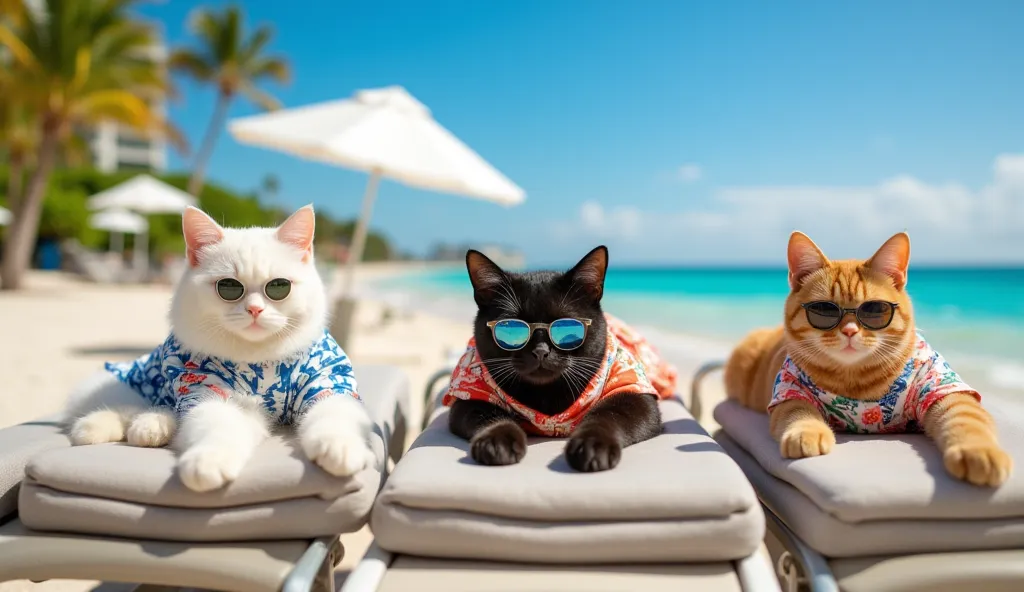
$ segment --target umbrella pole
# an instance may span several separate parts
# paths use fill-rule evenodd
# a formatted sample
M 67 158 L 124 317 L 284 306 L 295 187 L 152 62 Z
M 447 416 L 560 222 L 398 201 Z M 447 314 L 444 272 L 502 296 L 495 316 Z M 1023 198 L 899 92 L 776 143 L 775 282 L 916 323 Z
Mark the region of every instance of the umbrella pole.
M 111 244 L 110 246 L 111 250 L 121 255 L 124 251 L 124 234 L 121 232 L 111 232 L 110 237 Z
M 361 214 L 357 222 L 349 249 L 345 268 L 341 294 L 343 298 L 350 296 L 354 283 L 354 276 L 357 265 L 361 261 L 367 236 L 369 223 L 381 176 L 380 170 L 373 170 L 371 174 L 364 195 Z
M 148 274 L 149 257 L 148 256 L 148 231 L 144 231 L 135 235 L 135 241 L 133 247 L 133 252 L 135 259 L 133 270 L 140 281 L 145 281 Z

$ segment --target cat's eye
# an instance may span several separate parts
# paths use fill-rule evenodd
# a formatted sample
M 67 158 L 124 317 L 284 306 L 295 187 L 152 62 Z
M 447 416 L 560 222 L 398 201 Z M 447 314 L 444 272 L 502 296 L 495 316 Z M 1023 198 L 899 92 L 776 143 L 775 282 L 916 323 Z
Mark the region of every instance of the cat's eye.
M 241 282 L 233 278 L 225 278 L 217 281 L 216 286 L 217 293 L 220 298 L 228 302 L 234 302 L 242 298 L 245 292 L 245 288 Z
M 882 330 L 889 326 L 893 319 L 898 303 L 874 300 L 876 301 L 866 301 L 855 309 L 843 308 L 837 303 L 829 301 L 818 301 L 802 304 L 809 324 L 813 327 L 820 330 L 831 330 L 838 326 L 846 314 L 853 313 L 860 324 L 869 330 Z
M 265 295 L 271 300 L 276 301 L 280 301 L 284 299 L 290 294 L 291 288 L 291 281 L 283 278 L 277 278 L 269 281 L 264 288 Z

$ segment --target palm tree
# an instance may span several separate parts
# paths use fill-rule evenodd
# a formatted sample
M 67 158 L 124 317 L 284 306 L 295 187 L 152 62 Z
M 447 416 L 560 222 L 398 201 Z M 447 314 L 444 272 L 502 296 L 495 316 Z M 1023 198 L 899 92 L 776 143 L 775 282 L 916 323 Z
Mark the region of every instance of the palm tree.
M 171 67 L 201 82 L 216 85 L 217 101 L 208 127 L 196 156 L 192 175 L 188 187 L 189 194 L 198 195 L 202 187 L 208 162 L 225 120 L 229 106 L 236 95 L 240 94 L 267 111 L 280 108 L 279 100 L 256 87 L 258 83 L 269 78 L 284 84 L 290 80 L 290 68 L 283 58 L 262 55 L 263 51 L 273 36 L 272 28 L 262 24 L 248 37 L 245 29 L 244 18 L 238 6 L 230 6 L 219 12 L 209 9 L 200 9 L 191 16 L 190 29 L 199 39 L 200 47 L 192 49 L 184 48 L 176 50 L 169 59 Z
M 147 53 L 155 43 L 156 37 L 151 27 L 132 18 L 128 11 L 133 0 L 42 0 L 42 10 L 26 10 L 27 0 L 20 0 L 20 19 L 0 23 L 0 46 L 6 48 L 10 63 L 5 66 L 19 103 L 34 111 L 32 130 L 38 139 L 32 171 L 19 199 L 16 214 L 5 241 L 0 280 L 2 289 L 17 289 L 30 260 L 37 235 L 45 190 L 62 145 L 72 138 L 76 128 L 93 126 L 101 121 L 113 121 L 146 133 L 170 129 L 146 99 L 168 89 L 163 70 Z

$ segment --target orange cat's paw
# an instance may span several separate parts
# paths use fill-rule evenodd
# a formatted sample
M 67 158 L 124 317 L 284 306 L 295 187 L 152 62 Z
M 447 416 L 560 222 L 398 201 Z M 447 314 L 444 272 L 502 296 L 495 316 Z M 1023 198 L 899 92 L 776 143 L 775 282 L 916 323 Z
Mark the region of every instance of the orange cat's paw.
M 783 457 L 793 459 L 823 455 L 830 453 L 836 444 L 835 436 L 832 430 L 824 423 L 817 421 L 802 421 L 796 423 L 785 430 L 780 439 L 780 450 Z
M 944 451 L 944 464 L 948 472 L 957 478 L 981 486 L 997 487 L 1007 480 L 1012 470 L 1012 459 L 1006 452 L 993 443 L 973 444 L 952 446 Z

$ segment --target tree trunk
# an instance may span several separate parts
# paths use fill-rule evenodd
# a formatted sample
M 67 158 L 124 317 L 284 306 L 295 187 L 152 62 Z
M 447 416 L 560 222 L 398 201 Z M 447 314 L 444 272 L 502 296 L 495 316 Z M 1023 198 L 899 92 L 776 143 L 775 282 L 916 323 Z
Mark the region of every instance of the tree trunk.
M 24 174 L 24 157 L 20 154 L 16 153 L 10 155 L 9 164 L 9 171 L 7 194 L 7 200 L 12 216 L 17 217 L 20 207 L 21 191 Z
M 60 123 L 56 116 L 49 114 L 43 119 L 40 149 L 37 167 L 30 179 L 8 232 L 4 247 L 2 266 L 0 270 L 0 290 L 14 290 L 20 288 L 23 276 L 31 261 L 37 237 L 45 192 L 56 158 L 59 140 L 58 135 Z
M 205 171 L 217 140 L 223 127 L 231 99 L 231 95 L 223 92 L 219 92 L 215 109 L 199 150 L 196 156 L 193 172 L 188 185 L 188 193 L 198 198 L 201 191 L 205 175 Z

